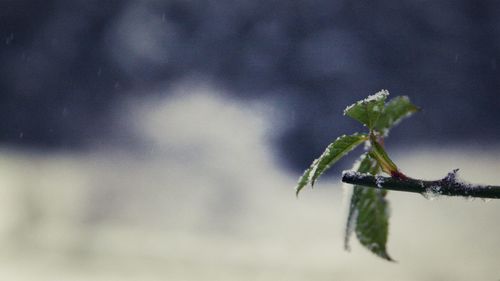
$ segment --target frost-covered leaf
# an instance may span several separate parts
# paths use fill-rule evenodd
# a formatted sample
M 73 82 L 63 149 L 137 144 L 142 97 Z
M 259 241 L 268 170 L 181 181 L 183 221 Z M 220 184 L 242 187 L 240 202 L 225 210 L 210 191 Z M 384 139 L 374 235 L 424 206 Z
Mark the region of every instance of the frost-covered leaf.
M 351 135 L 344 135 L 338 138 L 328 146 L 321 156 L 317 160 L 316 164 L 313 163 L 313 170 L 311 171 L 310 178 L 311 185 L 313 185 L 318 178 L 320 176 L 336 162 L 359 145 L 368 139 L 368 136 L 365 134 L 355 134 Z
M 346 250 L 350 250 L 349 241 L 351 236 L 354 229 L 356 225 L 356 221 L 358 216 L 358 202 L 362 199 L 363 191 L 365 187 L 357 185 L 353 185 L 353 190 L 350 201 L 349 207 L 349 211 L 346 224 L 344 242 L 344 246 Z M 353 166 L 353 170 L 356 170 L 357 172 L 364 173 L 376 174 L 379 168 L 375 160 L 365 153 L 360 158 Z
M 313 170 L 313 166 L 314 168 L 317 164 L 318 160 L 317 158 L 316 160 L 314 160 L 310 167 L 306 170 L 305 170 L 303 174 L 299 180 L 296 187 L 296 195 L 298 196 L 299 193 L 302 189 L 304 187 L 308 184 L 310 179 L 311 173 Z
M 329 168 L 336 162 L 363 142 L 369 138 L 366 134 L 354 134 L 352 135 L 344 135 L 338 138 L 328 146 L 319 158 L 314 161 L 311 165 L 304 173 L 300 179 L 296 187 L 296 192 L 297 196 L 301 189 L 309 183 L 313 186 L 318 177 L 320 176 Z
M 349 106 L 344 110 L 344 114 L 360 122 L 365 125 L 370 129 L 374 128 L 376 122 L 384 109 L 385 100 L 390 93 L 386 90 L 381 90 L 375 94 L 370 96 L 363 100 L 357 102 Z
M 388 235 L 388 230 L 389 208 L 388 202 L 385 198 L 387 192 L 388 191 L 376 188 L 359 187 L 361 188 L 358 201 L 356 205 L 357 213 L 355 232 L 359 242 L 373 253 L 392 262 L 392 258 L 387 254 L 386 246 Z
M 385 198 L 387 191 L 382 189 L 371 188 L 355 185 L 351 199 L 345 235 L 345 248 L 349 250 L 349 239 L 354 229 L 357 237 L 361 244 L 375 254 L 392 262 L 392 258 L 388 254 L 386 248 L 388 233 L 389 208 L 387 200 Z M 377 174 L 379 167 L 374 159 L 367 154 L 363 155 L 357 171 L 363 173 Z
M 396 125 L 403 119 L 420 110 L 418 107 L 411 103 L 408 97 L 404 96 L 399 96 L 392 99 L 385 105 L 384 109 L 375 124 L 374 129 L 386 135 L 388 134 L 389 129 Z

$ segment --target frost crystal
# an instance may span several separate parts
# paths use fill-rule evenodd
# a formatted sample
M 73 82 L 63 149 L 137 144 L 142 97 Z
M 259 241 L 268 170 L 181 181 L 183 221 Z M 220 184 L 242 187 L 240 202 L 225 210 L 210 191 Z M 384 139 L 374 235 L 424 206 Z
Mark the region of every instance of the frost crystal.
M 314 160 L 311 166 L 312 168 L 308 176 L 308 181 L 311 182 L 312 182 L 312 179 L 318 167 L 319 159 L 319 158 Z
M 346 115 L 349 110 L 355 106 L 358 105 L 365 103 L 368 103 L 372 101 L 375 101 L 386 98 L 388 95 L 389 97 L 389 92 L 386 90 L 382 90 L 370 96 L 369 96 L 363 100 L 357 102 L 351 105 L 347 106 L 344 110 L 343 114 Z M 375 111 L 379 111 L 382 109 L 375 109 L 375 107 L 372 109 Z
M 389 92 L 386 90 L 382 90 L 374 94 L 369 96 L 362 101 L 364 102 L 368 102 L 385 98 L 388 96 L 389 96 Z
M 421 193 L 425 198 L 429 200 L 433 200 L 439 197 L 442 193 L 442 187 L 439 185 L 433 185 L 428 188 L 422 193 Z
M 352 178 L 352 177 L 356 177 L 359 173 L 355 171 L 351 170 L 344 170 L 342 173 L 342 177 L 346 176 Z
M 371 149 L 371 145 L 370 140 L 369 142 L 368 140 L 364 142 L 364 149 L 365 151 L 369 151 Z
M 376 185 L 378 188 L 382 188 L 385 181 L 385 178 L 381 176 L 376 176 Z
M 457 181 L 457 171 L 458 173 L 459 169 L 454 169 L 453 171 L 448 173 L 446 177 L 445 176 L 444 181 L 451 183 L 456 183 Z

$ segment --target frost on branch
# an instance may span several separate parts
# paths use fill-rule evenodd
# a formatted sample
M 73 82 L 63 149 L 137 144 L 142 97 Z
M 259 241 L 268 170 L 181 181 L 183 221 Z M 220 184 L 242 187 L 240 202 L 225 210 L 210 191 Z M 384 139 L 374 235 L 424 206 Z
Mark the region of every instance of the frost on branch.
M 451 171 L 445 178 L 439 180 L 431 181 L 409 178 L 383 177 L 354 172 L 344 172 L 342 179 L 343 182 L 361 186 L 408 192 L 419 193 L 426 197 L 433 198 L 437 196 L 459 196 L 469 198 L 500 198 L 500 186 L 484 185 L 477 185 L 464 182 L 458 179 L 457 174 L 458 169 Z

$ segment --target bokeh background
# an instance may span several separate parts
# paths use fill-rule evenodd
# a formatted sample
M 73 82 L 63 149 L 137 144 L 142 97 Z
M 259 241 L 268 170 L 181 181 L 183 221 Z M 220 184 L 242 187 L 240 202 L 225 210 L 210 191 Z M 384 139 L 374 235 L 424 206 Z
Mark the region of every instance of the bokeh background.
M 301 173 L 334 137 L 363 129 L 341 115 L 345 106 L 385 88 L 394 96 L 407 95 L 424 110 L 395 129 L 387 141 L 388 150 L 406 174 L 435 179 L 458 167 L 463 178 L 471 182 L 499 184 L 500 88 L 500 1 L 449 1 L 320 1 L 230 1 L 162 0 L 126 1 L 2 0 L 0 10 L 0 280 L 445 280 L 500 279 L 500 227 L 497 223 L 500 203 L 445 198 L 429 201 L 418 195 L 391 193 L 392 213 L 388 251 L 399 263 L 387 263 L 366 252 L 354 240 L 351 254 L 342 250 L 345 209 L 339 172 L 349 168 L 358 151 L 334 167 L 313 192 L 308 190 L 297 200 L 292 189 Z

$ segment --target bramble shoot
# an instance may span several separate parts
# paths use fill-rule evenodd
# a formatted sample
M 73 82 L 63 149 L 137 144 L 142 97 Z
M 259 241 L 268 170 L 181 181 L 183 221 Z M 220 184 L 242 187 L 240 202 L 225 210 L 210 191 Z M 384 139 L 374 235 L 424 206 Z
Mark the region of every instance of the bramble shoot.
M 361 144 L 366 143 L 364 152 L 354 166 L 352 171 L 345 171 L 342 176 L 342 181 L 354 185 L 349 207 L 345 236 L 344 248 L 349 249 L 349 240 L 353 231 L 360 243 L 376 255 L 390 261 L 394 261 L 387 252 L 386 246 L 388 235 L 389 206 L 386 197 L 388 190 L 392 190 L 419 193 L 427 197 L 442 195 L 488 198 L 500 198 L 500 186 L 484 186 L 467 184 L 457 180 L 455 170 L 442 179 L 434 181 L 427 181 L 411 178 L 402 173 L 397 166 L 391 159 L 383 146 L 384 138 L 388 137 L 390 129 L 403 119 L 420 110 L 417 106 L 413 105 L 407 96 L 398 96 L 386 102 L 389 95 L 388 91 L 383 90 L 349 106 L 344 110 L 344 114 L 358 121 L 366 127 L 368 132 L 341 136 L 331 143 L 321 155 L 311 165 L 300 178 L 296 187 L 296 196 L 308 184 L 313 185 L 321 175 L 340 159 Z M 382 172 L 389 176 L 381 176 Z

